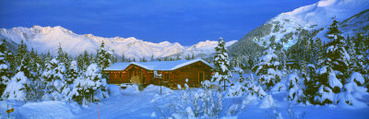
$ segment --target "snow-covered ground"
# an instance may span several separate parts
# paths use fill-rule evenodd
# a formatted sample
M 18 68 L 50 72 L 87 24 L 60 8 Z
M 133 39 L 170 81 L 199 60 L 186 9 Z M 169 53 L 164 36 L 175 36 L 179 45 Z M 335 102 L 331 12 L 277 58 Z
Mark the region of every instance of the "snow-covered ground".
M 168 105 L 179 103 L 178 96 L 181 96 L 182 90 L 173 90 L 163 87 L 162 90 L 162 95 L 160 95 L 160 87 L 151 85 L 147 86 L 143 91 L 139 91 L 137 87 L 133 86 L 123 90 L 119 86 L 113 85 L 109 85 L 110 97 L 97 104 L 93 104 L 88 107 L 82 107 L 75 103 L 54 101 L 31 102 L 24 104 L 21 102 L 0 101 L 0 119 L 7 118 L 5 111 L 7 108 L 7 104 L 11 105 L 10 107 L 16 109 L 10 115 L 11 118 L 76 118 L 87 119 L 98 118 L 100 113 L 100 118 L 104 119 L 121 118 L 164 118 L 163 115 L 172 116 L 167 112 L 165 112 L 165 108 L 168 108 Z M 369 107 L 358 109 L 350 109 L 338 106 L 324 106 L 302 105 L 298 104 L 293 105 L 289 104 L 286 98 L 288 93 L 281 93 L 273 95 L 275 106 L 270 108 L 261 108 L 261 104 L 259 102 L 255 102 L 248 105 L 243 109 L 242 109 L 238 115 L 234 115 L 231 117 L 244 118 L 275 118 L 273 110 L 275 110 L 282 115 L 283 118 L 304 118 L 345 119 L 349 118 L 356 119 L 367 119 L 369 116 Z M 244 97 L 223 98 L 223 108 L 228 109 L 230 105 L 236 103 L 245 98 Z M 362 100 L 369 105 L 369 95 Z M 195 92 L 202 89 L 191 89 L 191 92 Z

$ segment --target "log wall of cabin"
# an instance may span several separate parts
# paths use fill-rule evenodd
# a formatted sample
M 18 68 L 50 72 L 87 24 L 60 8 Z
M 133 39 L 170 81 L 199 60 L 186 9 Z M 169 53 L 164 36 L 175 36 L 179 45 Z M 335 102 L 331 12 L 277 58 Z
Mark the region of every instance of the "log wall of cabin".
M 186 79 L 188 79 L 188 83 L 187 84 L 191 87 L 199 87 L 201 86 L 201 82 L 207 79 L 210 80 L 211 78 L 211 68 L 207 65 L 201 62 L 197 62 L 192 64 L 191 64 L 181 68 L 175 70 L 174 72 L 175 78 L 174 78 L 176 83 L 179 84 L 184 85 L 186 81 Z M 199 78 L 199 73 L 203 73 L 203 78 L 201 81 Z
M 200 87 L 202 81 L 211 79 L 211 67 L 210 67 L 202 62 L 195 62 L 195 63 L 188 65 L 172 71 L 158 71 L 157 70 L 158 74 L 162 74 L 162 78 L 161 82 L 162 84 L 171 88 L 176 88 L 178 83 L 179 84 L 183 87 L 186 81 L 187 78 L 188 80 L 187 84 L 191 87 Z M 128 67 L 123 71 L 109 71 L 109 76 L 108 83 L 112 84 L 131 83 L 132 83 L 131 80 L 132 76 L 138 76 L 140 81 L 140 84 L 154 84 L 158 85 L 160 80 L 154 79 L 154 71 L 147 70 L 139 66 L 135 65 L 131 65 Z M 203 75 L 202 80 L 199 78 L 200 72 Z

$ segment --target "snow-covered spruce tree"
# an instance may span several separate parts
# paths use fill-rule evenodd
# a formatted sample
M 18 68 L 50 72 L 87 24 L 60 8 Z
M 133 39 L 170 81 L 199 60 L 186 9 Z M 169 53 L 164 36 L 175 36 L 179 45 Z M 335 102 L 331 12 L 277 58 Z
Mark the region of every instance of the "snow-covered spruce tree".
M 253 72 L 255 72 L 257 76 L 257 79 L 260 85 L 264 86 L 264 90 L 269 90 L 269 92 L 271 88 L 275 86 L 275 84 L 276 84 L 281 81 L 280 76 L 281 78 L 281 73 L 279 70 L 280 66 L 279 68 L 280 63 L 278 61 L 278 57 L 275 53 L 275 50 L 271 49 L 273 48 L 268 48 L 267 50 L 263 52 L 263 55 L 260 59 L 258 64 L 252 68 Z
M 2 96 L 3 99 L 11 100 L 26 101 L 34 98 L 33 96 L 32 98 L 31 87 L 32 87 L 31 80 L 32 75 L 31 75 L 28 61 L 29 61 L 28 55 L 25 55 L 24 59 L 21 61 L 21 65 L 17 68 L 17 72 L 13 78 L 8 82 L 7 86 Z
M 11 78 L 10 82 L 8 82 L 8 84 L 2 96 L 2 99 L 9 100 L 26 101 L 29 99 L 29 94 L 31 90 L 30 84 L 31 86 L 30 80 L 25 76 L 24 72 L 21 71 L 17 73 L 16 74 L 15 76 Z
M 345 84 L 345 80 L 343 80 L 349 78 L 350 72 L 348 72 L 350 67 L 350 56 L 347 52 L 346 48 L 344 46 L 346 45 L 344 37 L 341 34 L 340 36 L 341 31 L 338 28 L 338 21 L 334 19 L 334 20 L 330 27 L 329 26 L 329 31 L 327 35 L 332 41 L 331 42 L 327 44 L 326 59 L 327 57 L 326 61 L 328 65 L 332 66 L 333 70 L 338 71 L 337 74 L 337 76 L 342 83 Z
M 328 38 L 334 40 L 327 44 L 327 48 L 324 59 L 318 62 L 319 67 L 316 71 L 317 76 L 315 78 L 314 82 L 319 88 L 315 95 L 313 104 L 318 104 L 322 105 L 327 104 L 337 104 L 338 100 L 336 98 L 336 94 L 340 92 L 346 82 L 348 75 L 350 66 L 350 57 L 347 52 L 344 46 L 345 43 L 344 38 L 339 34 L 341 33 L 338 27 L 338 21 L 334 20 L 332 24 L 329 28 L 330 31 L 327 33 Z
M 45 85 L 45 93 L 42 98 L 45 100 L 64 100 L 69 91 L 67 83 L 65 79 L 66 68 L 65 67 L 64 63 L 60 62 L 59 64 L 59 61 L 55 59 L 53 59 L 47 64 L 46 65 L 46 69 L 43 74 L 42 77 L 43 77 L 46 84 Z
M 215 73 L 212 77 L 212 82 L 216 83 L 220 86 L 218 87 L 223 86 L 224 89 L 222 90 L 226 90 L 226 83 L 230 83 L 229 78 L 232 76 L 230 71 L 229 70 L 230 66 L 229 57 L 227 51 L 225 47 L 225 40 L 222 38 L 220 38 L 218 42 L 218 46 L 215 47 L 216 53 L 215 57 L 214 55 L 214 60 L 215 70 L 214 68 Z
M 237 67 L 234 68 L 234 70 L 238 72 L 239 75 L 238 82 L 234 82 L 232 86 L 231 86 L 229 91 L 228 92 L 230 93 L 226 96 L 231 97 L 235 96 L 236 97 L 243 96 L 247 89 L 247 83 L 244 77 L 243 76 L 244 72 L 242 68 L 241 70 L 241 68 L 237 66 Z
M 79 73 L 79 71 L 77 61 L 73 61 L 75 60 L 71 61 L 69 68 L 67 72 L 67 78 L 66 80 L 69 85 L 72 84 L 73 84 L 74 80 L 78 77 Z
M 89 66 L 88 67 L 86 72 L 85 73 L 82 77 L 78 77 L 74 82 L 73 86 L 74 86 L 70 94 L 69 93 L 69 97 L 71 97 L 80 104 L 87 106 L 92 102 L 99 101 L 104 98 L 108 98 L 106 79 L 102 78 L 101 71 L 97 64 L 95 63 L 94 63 Z
M 288 75 L 288 87 L 289 91 L 288 100 L 290 100 L 290 101 L 299 103 L 302 102 L 303 97 L 303 93 L 302 88 L 300 85 L 300 79 L 297 73 L 295 72 L 294 72 Z
M 306 66 L 306 70 L 302 70 L 301 74 L 301 78 L 303 83 L 303 85 L 301 85 L 301 87 L 303 91 L 303 96 L 301 100 L 302 102 L 306 103 L 310 102 L 314 102 L 314 98 L 316 94 L 317 90 L 318 92 L 319 87 L 320 86 L 316 85 L 317 80 L 319 80 L 319 79 L 314 77 L 316 77 L 316 68 L 314 64 L 307 64 Z M 320 60 L 319 58 L 316 60 Z
M 112 52 L 106 49 L 104 45 L 104 42 L 102 42 L 102 43 L 99 50 L 98 49 L 96 61 L 101 70 L 102 70 L 110 66 L 112 62 L 111 63 Z
M 350 48 L 355 50 L 351 51 L 355 53 L 351 55 L 350 56 L 354 57 L 351 59 L 355 59 L 352 63 L 353 71 L 358 72 L 360 72 L 362 74 L 367 74 L 369 73 L 365 67 L 366 67 L 365 60 L 369 60 L 369 59 L 366 59 L 366 55 L 367 55 L 366 51 L 368 50 L 369 46 L 368 47 L 365 43 L 365 38 L 363 34 L 362 33 L 358 33 L 356 36 L 356 37 L 350 39 L 354 42 L 354 46 Z
M 358 100 L 363 98 L 363 95 L 368 95 L 369 93 L 365 92 L 368 90 L 363 85 L 365 82 L 365 80 L 362 75 L 358 72 L 353 72 L 353 73 L 349 79 L 349 82 L 346 84 L 344 86 L 345 91 L 340 94 L 340 102 L 338 102 L 342 105 L 347 105 L 360 108 L 365 107 L 367 107 L 367 104 Z
M 59 47 L 58 48 L 56 60 L 59 60 L 57 61 L 65 63 L 66 62 L 65 53 L 64 53 L 60 43 L 59 42 Z
M 26 44 L 23 43 L 23 39 L 21 42 L 22 43 L 18 45 L 16 57 L 15 60 L 16 58 L 16 64 L 20 64 L 22 61 L 23 58 L 24 60 L 24 57 L 27 52 L 27 48 Z
M 10 70 L 10 66 L 8 62 L 6 60 L 6 51 L 5 40 L 4 38 L 2 42 L 0 42 L 0 96 L 2 95 L 7 85 L 10 80 L 10 74 L 11 76 Z

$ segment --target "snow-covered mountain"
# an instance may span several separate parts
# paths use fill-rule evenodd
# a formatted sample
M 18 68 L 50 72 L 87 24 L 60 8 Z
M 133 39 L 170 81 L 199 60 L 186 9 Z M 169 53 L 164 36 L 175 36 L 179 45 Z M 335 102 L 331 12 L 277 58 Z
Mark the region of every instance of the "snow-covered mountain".
M 238 54 L 244 54 L 245 50 L 241 49 L 246 45 L 249 45 L 252 41 L 260 46 L 265 47 L 269 46 L 271 42 L 279 43 L 286 49 L 295 44 L 298 40 L 303 38 L 307 36 L 312 37 L 318 37 L 325 41 L 329 40 L 325 36 L 329 26 L 333 22 L 332 18 L 335 17 L 337 20 L 342 22 L 354 16 L 359 13 L 369 9 L 369 0 L 322 0 L 317 3 L 301 7 L 289 12 L 282 13 L 271 19 L 261 26 L 255 29 L 247 34 L 240 40 L 229 48 L 233 55 Z M 350 24 L 354 24 L 358 26 L 366 26 L 369 21 L 367 16 L 365 17 L 366 14 L 352 18 L 360 20 L 351 20 Z M 357 32 L 367 32 L 368 30 L 363 29 L 359 30 L 358 27 L 346 27 L 343 34 L 345 35 L 350 34 L 354 34 Z
M 214 41 L 206 40 L 207 41 L 202 41 L 198 43 L 187 48 L 186 49 L 182 54 L 182 56 L 188 56 L 193 54 L 197 57 L 201 57 L 204 58 L 208 57 L 210 54 L 215 53 L 215 49 L 214 48 L 218 45 L 218 41 Z M 237 42 L 237 40 L 234 40 L 226 42 L 225 46 L 227 47 Z
M 122 56 L 123 54 L 127 58 L 134 58 L 138 59 L 144 57 L 148 58 L 154 56 L 154 58 L 170 56 L 180 54 L 194 53 L 194 55 L 203 54 L 210 54 L 214 52 L 213 48 L 217 45 L 217 41 L 210 41 L 200 42 L 192 46 L 185 47 L 178 43 L 173 43 L 166 41 L 158 43 L 154 43 L 141 40 L 134 38 L 135 37 L 123 38 L 119 37 L 109 38 L 100 37 L 89 34 L 82 35 L 76 34 L 69 30 L 59 26 L 49 27 L 34 26 L 31 28 L 20 27 L 16 27 L 9 29 L 0 29 L 0 39 L 5 38 L 11 44 L 20 44 L 22 40 L 27 45 L 29 50 L 33 48 L 39 53 L 47 53 L 49 50 L 52 55 L 55 55 L 59 46 L 59 45 L 69 54 L 73 56 L 80 54 L 82 54 L 85 50 L 90 53 L 96 53 L 96 51 L 99 47 L 102 42 L 104 42 L 106 47 L 114 52 L 115 56 Z M 236 41 L 231 41 L 227 43 L 230 45 Z

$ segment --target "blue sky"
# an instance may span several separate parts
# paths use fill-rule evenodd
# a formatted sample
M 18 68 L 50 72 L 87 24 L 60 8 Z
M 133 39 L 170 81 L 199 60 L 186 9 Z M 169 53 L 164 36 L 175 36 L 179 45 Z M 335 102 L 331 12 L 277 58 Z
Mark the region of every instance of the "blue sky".
M 319 0 L 36 0 L 0 0 L 0 28 L 10 28 L 19 26 L 30 27 L 34 25 L 47 26 L 61 26 L 78 34 L 93 34 L 97 36 L 108 37 L 135 37 L 146 41 L 157 42 L 165 41 L 178 42 L 184 45 L 191 45 L 203 40 L 218 40 L 219 36 L 225 38 L 227 41 L 240 39 L 249 32 L 280 13 L 290 11 L 301 6 L 315 3 Z

